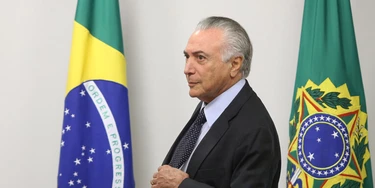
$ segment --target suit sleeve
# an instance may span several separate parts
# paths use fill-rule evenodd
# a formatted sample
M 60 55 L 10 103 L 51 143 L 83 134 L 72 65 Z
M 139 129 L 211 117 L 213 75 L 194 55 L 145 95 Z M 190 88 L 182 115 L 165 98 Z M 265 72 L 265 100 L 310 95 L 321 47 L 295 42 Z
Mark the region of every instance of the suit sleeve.
M 232 176 L 230 186 L 232 188 L 254 187 L 259 188 L 276 188 L 278 183 L 281 166 L 280 151 L 278 146 L 279 144 L 277 137 L 275 139 L 275 134 L 266 127 L 261 127 L 246 135 L 237 147 L 234 154 L 233 163 L 234 169 L 227 169 L 232 171 Z M 215 188 L 211 186 L 189 178 L 183 181 L 178 188 Z
M 231 188 L 250 187 L 265 188 L 278 187 L 277 183 L 279 178 L 279 174 L 281 166 L 280 152 L 278 139 L 275 130 L 273 131 L 269 130 L 269 126 L 258 127 L 258 128 L 250 133 L 244 139 L 236 150 L 234 157 L 235 168 L 232 175 L 231 184 Z
M 201 183 L 192 179 L 188 178 L 184 180 L 183 180 L 181 184 L 180 183 L 179 188 L 215 188 L 213 187 L 203 183 Z

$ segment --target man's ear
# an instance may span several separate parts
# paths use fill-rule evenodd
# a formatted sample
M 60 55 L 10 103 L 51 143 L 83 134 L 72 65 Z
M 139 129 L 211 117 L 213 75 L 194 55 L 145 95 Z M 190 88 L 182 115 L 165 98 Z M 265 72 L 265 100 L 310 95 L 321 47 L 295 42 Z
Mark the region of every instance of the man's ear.
M 239 75 L 237 74 L 241 74 L 240 70 L 242 66 L 243 62 L 243 57 L 241 56 L 235 56 L 237 57 L 233 57 L 230 63 L 231 63 L 230 77 L 231 76 L 233 78 L 237 76 Z

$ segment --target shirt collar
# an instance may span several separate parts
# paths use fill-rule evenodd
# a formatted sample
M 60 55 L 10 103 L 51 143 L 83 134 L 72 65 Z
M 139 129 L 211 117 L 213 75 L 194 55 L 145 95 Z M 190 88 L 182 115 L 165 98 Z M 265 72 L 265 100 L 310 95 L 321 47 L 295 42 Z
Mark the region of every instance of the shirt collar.
M 235 84 L 227 90 L 221 94 L 212 101 L 206 105 L 203 101 L 201 108 L 204 108 L 205 115 L 207 120 L 207 123 L 209 127 L 210 128 L 218 118 L 229 105 L 240 91 L 245 84 L 246 83 L 245 79 L 241 79 Z

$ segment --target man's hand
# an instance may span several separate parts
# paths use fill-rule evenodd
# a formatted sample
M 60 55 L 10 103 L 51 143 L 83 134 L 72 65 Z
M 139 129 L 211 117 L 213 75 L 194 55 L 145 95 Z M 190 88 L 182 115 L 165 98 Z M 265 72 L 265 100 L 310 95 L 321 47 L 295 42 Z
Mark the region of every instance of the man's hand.
M 168 165 L 164 165 L 158 168 L 158 172 L 154 173 L 153 178 L 150 182 L 152 188 L 178 188 L 178 187 L 184 179 L 189 178 L 189 175 L 186 173 L 176 168 L 174 168 Z

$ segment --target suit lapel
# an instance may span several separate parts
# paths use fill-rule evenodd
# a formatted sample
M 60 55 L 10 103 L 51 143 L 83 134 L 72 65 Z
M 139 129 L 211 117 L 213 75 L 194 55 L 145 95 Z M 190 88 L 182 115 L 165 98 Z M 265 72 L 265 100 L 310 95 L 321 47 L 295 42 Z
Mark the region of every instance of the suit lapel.
M 187 172 L 191 178 L 194 178 L 203 161 L 204 161 L 207 156 L 219 141 L 220 139 L 225 133 L 229 127 L 229 121 L 236 116 L 239 111 L 243 105 L 250 97 L 253 92 L 247 81 L 246 83 L 238 94 L 224 111 L 215 122 L 200 143 L 194 152 L 187 169 Z
M 187 170 L 187 172 L 191 178 L 195 177 L 197 171 L 206 157 L 214 147 L 227 130 L 228 128 L 228 121 L 225 117 L 220 116 L 218 120 L 213 124 L 211 128 L 199 144 L 190 160 Z

